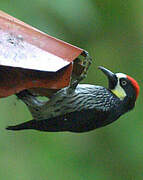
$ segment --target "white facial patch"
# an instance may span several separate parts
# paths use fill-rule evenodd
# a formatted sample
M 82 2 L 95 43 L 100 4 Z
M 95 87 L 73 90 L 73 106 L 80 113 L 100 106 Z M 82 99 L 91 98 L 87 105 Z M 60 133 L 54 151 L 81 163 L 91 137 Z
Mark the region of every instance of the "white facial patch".
M 119 79 L 120 80 L 122 78 L 127 78 L 127 76 L 125 74 L 121 73 L 116 73 L 116 74 L 118 81 L 116 86 L 112 91 L 111 89 L 112 93 L 114 93 L 119 99 L 123 100 L 126 96 L 126 93 L 124 89 L 121 87 Z
M 127 78 L 126 74 L 120 73 L 116 73 L 116 75 L 118 79 L 123 78 Z

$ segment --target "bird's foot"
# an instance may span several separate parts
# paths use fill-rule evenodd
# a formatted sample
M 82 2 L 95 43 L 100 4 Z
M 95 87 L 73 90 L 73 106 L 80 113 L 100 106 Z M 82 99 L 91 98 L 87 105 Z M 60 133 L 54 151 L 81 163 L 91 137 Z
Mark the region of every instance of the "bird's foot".
M 39 107 L 44 105 L 45 103 L 45 101 L 38 100 L 34 95 L 27 90 L 24 90 L 16 94 L 16 95 L 18 98 L 19 99 L 23 101 L 28 107 L 34 107 L 32 108 L 36 107 L 34 108 L 38 107 L 39 109 Z
M 80 64 L 83 68 L 83 69 L 82 73 L 78 76 L 73 77 L 70 84 L 69 88 L 68 93 L 71 93 L 71 91 L 75 90 L 77 86 L 82 80 L 86 78 L 88 70 L 92 62 L 92 58 L 89 56 L 88 52 L 84 51 L 83 52 L 80 57 L 81 58 L 77 58 L 78 64 Z

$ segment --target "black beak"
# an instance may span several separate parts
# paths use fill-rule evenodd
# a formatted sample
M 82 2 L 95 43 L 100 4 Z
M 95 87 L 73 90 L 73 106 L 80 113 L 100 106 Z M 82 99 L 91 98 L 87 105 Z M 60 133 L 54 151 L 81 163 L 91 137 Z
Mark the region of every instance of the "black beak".
M 117 84 L 117 80 L 118 82 L 116 75 L 109 70 L 101 66 L 97 67 L 108 77 L 109 83 L 109 89 L 114 89 Z

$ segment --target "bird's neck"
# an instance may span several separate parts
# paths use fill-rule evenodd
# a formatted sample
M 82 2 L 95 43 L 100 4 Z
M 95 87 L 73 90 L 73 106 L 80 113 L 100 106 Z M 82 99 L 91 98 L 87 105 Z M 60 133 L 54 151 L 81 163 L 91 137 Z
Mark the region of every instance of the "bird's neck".
M 135 104 L 135 99 L 132 97 L 127 97 L 129 96 L 125 97 L 123 101 L 125 109 L 128 111 L 132 110 L 134 108 Z

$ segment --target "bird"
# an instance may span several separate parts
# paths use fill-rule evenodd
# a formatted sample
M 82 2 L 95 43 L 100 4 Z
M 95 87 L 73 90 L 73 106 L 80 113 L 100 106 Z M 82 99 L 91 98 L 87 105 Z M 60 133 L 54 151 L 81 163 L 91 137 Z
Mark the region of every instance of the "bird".
M 24 90 L 16 94 L 17 97 L 24 102 L 33 116 L 33 120 L 28 121 L 17 125 L 9 126 L 5 129 L 10 130 L 14 130 L 14 131 L 31 129 L 36 130 L 50 132 L 62 132 L 66 131 L 70 132 L 79 133 L 87 132 L 95 129 L 100 128 L 112 123 L 116 120 L 122 115 L 133 109 L 134 109 L 136 101 L 138 97 L 139 93 L 139 86 L 136 80 L 135 80 L 130 76 L 123 73 L 114 73 L 102 66 L 99 66 L 99 69 L 107 76 L 108 80 L 108 88 L 101 86 L 89 84 L 78 84 L 75 89 L 70 89 L 70 87 L 66 87 L 56 92 L 49 100 L 43 101 L 32 95 L 28 90 Z

